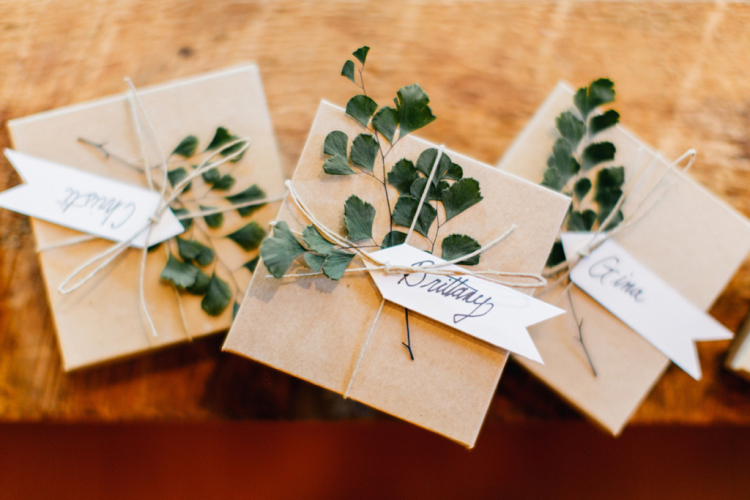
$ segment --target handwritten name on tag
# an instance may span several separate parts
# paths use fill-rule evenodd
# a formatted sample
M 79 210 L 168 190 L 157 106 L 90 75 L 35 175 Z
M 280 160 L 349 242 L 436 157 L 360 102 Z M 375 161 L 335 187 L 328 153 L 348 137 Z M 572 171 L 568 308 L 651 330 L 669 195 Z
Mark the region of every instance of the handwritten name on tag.
M 448 276 L 423 273 L 401 274 L 386 274 L 381 271 L 371 271 L 372 276 L 383 297 L 406 308 L 438 321 L 491 344 L 539 362 L 544 362 L 525 328 L 563 313 L 560 309 L 509 288 L 479 277 L 463 275 Z M 393 265 L 424 266 L 445 263 L 443 259 L 405 244 L 372 253 L 373 257 Z M 449 270 L 462 268 L 452 265 L 441 268 Z
M 640 263 L 614 241 L 607 240 L 574 267 L 570 275 L 571 281 L 640 335 L 695 379 L 700 380 L 702 374 L 695 341 L 731 339 L 733 334 L 712 317 L 689 302 L 667 283 Z M 571 233 L 561 235 L 567 256 L 577 247 L 586 234 Z
M 125 241 L 139 233 L 130 245 L 141 248 L 145 245 L 147 232 L 142 230 L 155 212 L 160 200 L 159 194 L 153 191 L 89 173 L 73 168 L 11 150 L 6 148 L 5 154 L 25 182 L 0 194 L 0 207 L 103 238 L 118 242 Z M 183 232 L 184 228 L 171 211 L 167 210 L 153 227 L 149 245 L 159 243 Z

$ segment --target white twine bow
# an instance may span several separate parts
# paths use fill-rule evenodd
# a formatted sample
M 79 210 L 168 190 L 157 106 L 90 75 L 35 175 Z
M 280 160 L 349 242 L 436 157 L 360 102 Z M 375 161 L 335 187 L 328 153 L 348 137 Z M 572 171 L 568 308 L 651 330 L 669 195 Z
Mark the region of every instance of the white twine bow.
M 149 189 L 160 192 L 160 200 L 155 211 L 146 224 L 129 238 L 114 245 L 84 262 L 68 275 L 58 287 L 59 294 L 67 294 L 75 291 L 103 270 L 116 258 L 129 248 L 136 237 L 146 231 L 145 245 L 142 250 L 139 271 L 139 298 L 140 306 L 146 318 L 153 337 L 159 336 L 147 306 L 144 288 L 144 280 L 148 248 L 154 224 L 158 223 L 163 215 L 193 179 L 210 170 L 235 159 L 244 154 L 251 145 L 250 138 L 239 138 L 218 148 L 191 173 L 168 190 L 168 167 L 167 158 L 156 134 L 155 128 L 147 113 L 138 93 L 131 80 L 127 77 L 125 80 L 129 87 L 128 100 L 130 105 L 134 127 L 144 166 L 143 170 Z M 281 200 L 283 196 L 233 204 L 226 207 L 190 212 L 176 216 L 180 220 L 191 219 Z M 139 114 L 140 109 L 147 125 L 146 136 L 155 147 L 159 155 L 160 164 L 154 167 L 150 167 L 144 139 L 144 133 Z M 85 242 L 97 238 L 92 235 L 84 235 L 36 249 L 39 252 Z M 159 168 L 161 173 L 160 186 L 156 186 L 151 173 L 152 168 Z M 80 280 L 68 286 L 78 275 L 95 264 L 96 266 Z M 216 161 L 210 161 L 217 156 L 239 145 L 240 148 Z M 181 301 L 178 293 L 178 301 L 184 318 Z

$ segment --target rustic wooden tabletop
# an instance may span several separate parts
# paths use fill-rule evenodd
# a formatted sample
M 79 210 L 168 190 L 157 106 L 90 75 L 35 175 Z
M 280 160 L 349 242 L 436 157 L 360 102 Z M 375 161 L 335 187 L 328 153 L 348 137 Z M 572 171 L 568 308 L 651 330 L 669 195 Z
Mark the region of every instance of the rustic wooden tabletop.
M 750 5 L 735 3 L 438 1 L 312 2 L 147 1 L 143 0 L 101 1 L 70 0 L 49 2 L 4 0 L 0 2 L 0 120 L 6 120 L 123 91 L 123 77 L 130 76 L 138 87 L 246 61 L 259 63 L 287 175 L 292 173 L 321 97 L 343 105 L 353 90 L 339 74 L 343 61 L 361 44 L 372 47 L 368 62 L 368 92 L 388 100 L 399 87 L 417 81 L 428 91 L 438 120 L 419 134 L 493 165 L 560 78 L 579 86 L 605 75 L 617 82 L 617 107 L 625 124 L 671 158 L 692 147 L 700 153 L 691 174 L 747 216 L 750 209 Z M 63 374 L 28 218 L 0 209 L 0 421 L 68 420 L 378 418 L 379 413 L 269 368 L 220 351 L 222 334 L 132 360 L 70 374 Z M 729 342 L 716 342 L 699 345 L 705 379 L 697 383 L 673 365 L 633 418 L 633 423 L 750 424 L 750 384 L 721 368 Z M 512 362 L 503 376 L 488 418 L 494 420 L 564 419 L 579 418 L 574 410 Z M 734 332 L 750 308 L 750 266 L 744 265 L 710 312 Z M 0 160 L 0 191 L 19 183 L 19 178 L 4 157 Z M 7 128 L 0 130 L 0 147 L 9 146 Z

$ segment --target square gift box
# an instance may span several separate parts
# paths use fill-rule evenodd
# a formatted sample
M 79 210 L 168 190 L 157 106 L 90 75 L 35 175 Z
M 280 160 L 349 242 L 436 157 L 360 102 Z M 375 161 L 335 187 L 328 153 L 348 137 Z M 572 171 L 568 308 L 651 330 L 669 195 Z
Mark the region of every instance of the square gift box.
M 670 162 L 624 127 L 617 125 L 598 134 L 595 140 L 612 142 L 616 148 L 616 158 L 602 166 L 621 165 L 625 167 L 623 192 L 629 193 L 621 209 L 627 218 L 643 199 L 643 207 L 654 207 L 633 225 L 612 237 L 615 242 L 700 311 L 708 310 L 750 252 L 750 221 L 685 174 L 680 177 L 679 170 L 668 171 Z M 516 360 L 590 418 L 614 434 L 618 435 L 671 362 L 668 357 L 575 285 L 570 288 L 570 301 L 563 291 L 565 283 L 539 297 L 571 312 L 571 299 L 578 319 L 582 320 L 586 349 L 596 370 L 595 377 L 579 339 L 579 332 L 573 314 L 566 314 L 535 326 L 530 331 L 544 361 L 544 365 L 520 357 Z M 559 83 L 499 162 L 498 169 L 517 175 L 535 183 L 541 183 L 553 145 L 559 136 L 554 119 L 563 112 L 574 109 L 573 100 L 574 90 L 565 83 Z
M 414 361 L 401 343 L 407 341 L 404 308 L 387 301 L 378 317 L 382 296 L 368 273 L 348 273 L 337 282 L 321 276 L 273 278 L 261 260 L 223 349 L 245 356 L 341 394 L 348 393 L 351 398 L 472 447 L 475 442 L 509 353 L 422 315 L 409 313 L 410 337 Z M 469 235 L 485 245 L 515 224 L 518 228 L 505 240 L 482 254 L 479 264 L 469 269 L 540 273 L 569 204 L 566 197 L 448 150 L 444 153 L 463 169 L 463 176 L 478 180 L 483 200 L 439 227 L 441 236 L 457 232 Z M 343 234 L 343 206 L 352 193 L 374 206 L 376 213 L 372 239 L 379 243 L 389 231 L 389 212 L 382 185 L 366 175 L 332 176 L 324 173 L 324 142 L 329 133 L 338 129 L 351 138 L 364 131 L 361 125 L 337 106 L 322 101 L 291 183 L 302 201 L 325 226 Z M 385 162 L 389 172 L 398 159 L 404 158 L 416 163 L 421 153 L 435 145 L 410 135 L 398 140 Z M 287 195 L 276 220 L 286 222 L 292 232 L 300 233 L 310 222 Z M 414 234 L 409 244 L 424 250 L 431 249 L 426 239 Z M 388 182 L 391 203 L 399 196 L 395 188 Z M 364 264 L 356 257 L 350 267 L 360 267 Z M 373 172 L 382 177 L 379 163 Z M 440 213 L 438 219 L 445 222 L 445 213 Z
M 232 322 L 233 308 L 231 303 L 216 317 L 201 310 L 201 297 L 180 291 L 159 276 L 167 261 L 167 243 L 148 252 L 144 280 L 145 302 L 158 335 L 153 336 L 142 311 L 139 295 L 139 273 L 142 251 L 131 247 L 78 289 L 63 296 L 57 287 L 83 262 L 112 246 L 112 242 L 98 238 L 72 245 L 53 247 L 81 236 L 80 232 L 32 217 L 31 222 L 38 247 L 41 266 L 65 371 L 135 355 L 149 350 L 228 329 Z M 257 66 L 248 64 L 145 88 L 137 92 L 157 137 L 144 138 L 149 165 L 161 163 L 154 141 L 158 141 L 168 153 L 190 135 L 198 139 L 195 158 L 204 158 L 210 153 L 203 153 L 219 128 L 250 140 L 250 147 L 239 160 L 219 166 L 219 172 L 230 172 L 235 182 L 229 187 L 208 186 L 199 176 L 185 196 L 196 197 L 208 192 L 201 204 L 219 207 L 228 205 L 225 197 L 234 195 L 255 184 L 269 197 L 283 195 L 284 186 L 274 134 Z M 143 169 L 129 168 L 142 159 L 130 102 L 126 93 L 10 121 L 8 125 L 15 151 L 136 186 L 147 187 Z M 225 212 L 219 228 L 208 227 L 202 218 L 192 221 L 215 240 L 216 251 L 226 265 L 216 266 L 216 273 L 241 297 L 252 274 L 241 266 L 257 254 L 257 250 L 246 251 L 225 237 L 253 219 L 264 228 L 278 210 L 278 201 L 254 210 Z M 112 156 L 108 157 L 91 144 L 101 144 Z M 193 158 L 183 159 L 180 163 L 189 171 Z M 161 170 L 153 169 L 153 179 L 161 179 Z M 210 266 L 203 269 L 210 275 Z

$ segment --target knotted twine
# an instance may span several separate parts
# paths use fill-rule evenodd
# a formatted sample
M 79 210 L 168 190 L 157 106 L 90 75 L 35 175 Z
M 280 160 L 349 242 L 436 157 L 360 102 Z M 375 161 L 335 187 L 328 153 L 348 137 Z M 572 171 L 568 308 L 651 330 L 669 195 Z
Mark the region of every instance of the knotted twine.
M 170 208 L 170 204 L 175 201 L 191 181 L 211 169 L 238 158 L 246 152 L 251 144 L 250 138 L 239 138 L 228 143 L 217 149 L 192 172 L 173 187 L 169 188 L 167 158 L 157 137 L 155 128 L 135 87 L 130 79 L 126 77 L 126 82 L 129 87 L 128 98 L 135 132 L 143 164 L 143 171 L 150 190 L 159 192 L 159 201 L 156 209 L 144 226 L 127 239 L 115 244 L 81 264 L 58 286 L 58 292 L 64 295 L 75 291 L 107 267 L 112 261 L 129 248 L 133 241 L 145 231 L 146 235 L 139 268 L 139 301 L 153 337 L 159 336 L 148 309 L 144 289 L 144 281 L 147 255 L 153 227 Z M 285 196 L 279 196 L 234 204 L 227 207 L 190 212 L 176 216 L 178 220 L 191 219 L 282 200 Z M 146 137 L 155 146 L 161 163 L 153 167 L 149 163 L 139 111 L 143 114 L 146 127 Z M 83 235 L 71 239 L 38 248 L 39 252 L 81 243 L 98 238 L 92 235 Z M 156 185 L 151 173 L 152 168 L 159 168 L 161 175 L 160 187 Z M 93 265 L 97 266 L 80 280 L 68 286 L 69 282 Z M 175 286 L 186 334 L 190 338 L 180 297 Z M 214 157 L 237 146 L 241 148 L 212 163 Z
M 394 264 L 379 259 L 359 246 L 330 229 L 315 216 L 296 191 L 291 181 L 285 182 L 292 201 L 324 238 L 331 243 L 346 248 L 351 248 L 370 266 L 348 269 L 344 272 L 361 272 L 382 271 L 388 274 L 401 274 L 420 273 L 445 276 L 470 275 L 509 287 L 524 288 L 536 288 L 546 286 L 546 279 L 539 274 L 489 270 L 485 271 L 472 271 L 459 267 L 452 269 L 445 268 L 483 253 L 509 237 L 517 227 L 514 223 L 509 229 L 486 245 L 471 253 L 443 263 L 421 266 Z M 378 321 L 381 315 L 386 299 L 383 297 L 350 377 L 343 397 L 348 398 L 354 381 L 364 356 L 371 342 Z M 441 144 L 409 229 L 403 244 L 408 244 L 419 217 L 445 146 Z M 500 276 L 532 279 L 536 282 L 522 283 L 507 281 L 495 278 Z M 322 275 L 322 271 L 313 273 L 304 273 L 286 274 L 281 277 L 298 277 Z M 273 278 L 270 274 L 267 278 Z
M 568 278 L 573 268 L 577 263 L 615 235 L 632 227 L 649 214 L 661 203 L 668 193 L 682 178 L 692 166 L 698 153 L 693 149 L 689 149 L 670 164 L 661 174 L 653 185 L 638 202 L 631 212 L 615 227 L 607 231 L 607 227 L 619 211 L 629 195 L 640 187 L 642 182 L 649 177 L 655 167 L 662 158 L 661 152 L 657 151 L 646 166 L 641 171 L 635 178 L 635 182 L 630 182 L 631 186 L 627 191 L 623 191 L 611 212 L 592 234 L 591 239 L 571 256 L 566 256 L 566 260 L 545 272 L 545 276 L 550 277 L 564 270 L 562 275 L 542 291 L 543 294 Z M 675 170 L 687 158 L 689 158 L 686 165 L 653 199 L 652 203 L 642 210 L 646 201 L 650 199 L 665 177 Z M 643 149 L 640 145 L 633 163 L 636 165 Z M 568 284 L 555 302 L 559 302 L 572 284 Z

